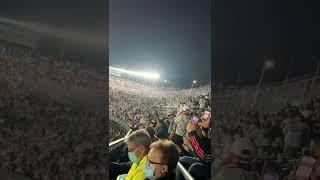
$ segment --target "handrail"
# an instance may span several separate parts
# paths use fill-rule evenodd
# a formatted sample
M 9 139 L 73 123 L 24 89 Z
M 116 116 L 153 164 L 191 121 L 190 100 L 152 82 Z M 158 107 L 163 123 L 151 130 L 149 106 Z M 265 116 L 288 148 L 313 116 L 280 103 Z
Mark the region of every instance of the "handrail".
M 132 131 L 132 129 L 128 130 L 130 131 L 125 135 L 126 136 L 122 138 L 117 140 L 110 143 L 109 142 L 109 147 L 119 143 L 125 140 L 126 137 L 129 136 Z
M 179 161 L 177 164 L 177 170 L 183 175 L 186 180 L 195 180 L 190 174 L 182 165 Z

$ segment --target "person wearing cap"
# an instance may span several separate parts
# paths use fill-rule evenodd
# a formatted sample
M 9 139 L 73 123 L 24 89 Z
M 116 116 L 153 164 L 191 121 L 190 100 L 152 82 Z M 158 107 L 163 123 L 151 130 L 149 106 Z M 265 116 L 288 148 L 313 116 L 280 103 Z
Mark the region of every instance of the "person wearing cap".
M 231 146 L 231 151 L 229 155 L 223 160 L 219 168 L 218 166 L 214 172 L 213 170 L 213 179 L 218 180 L 226 180 L 224 179 L 233 180 L 254 180 L 258 179 L 259 175 L 258 172 L 254 171 L 251 170 L 251 163 L 255 157 L 256 154 L 255 149 L 252 143 L 248 140 L 243 138 L 238 138 Z
M 186 134 L 186 127 L 188 123 L 190 118 L 189 113 L 190 109 L 189 106 L 185 105 L 186 106 L 183 106 L 181 113 L 175 118 L 174 123 L 175 124 L 174 127 L 175 127 L 172 133 L 173 133 L 172 139 L 171 140 L 176 144 L 180 146 L 183 144 L 183 138 Z

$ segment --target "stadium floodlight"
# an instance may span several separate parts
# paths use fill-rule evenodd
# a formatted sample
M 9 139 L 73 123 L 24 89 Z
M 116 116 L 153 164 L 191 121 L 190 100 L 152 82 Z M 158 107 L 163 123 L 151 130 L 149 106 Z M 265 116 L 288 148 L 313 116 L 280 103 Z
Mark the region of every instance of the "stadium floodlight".
M 114 70 L 125 73 L 132 75 L 143 77 L 147 79 L 160 79 L 160 75 L 159 73 L 149 72 L 139 72 L 123 69 L 111 67 L 108 68 Z
M 268 69 L 270 69 L 274 67 L 274 61 L 272 60 L 266 60 L 264 63 L 263 68 Z
M 191 90 L 190 88 L 189 96 L 191 96 L 191 94 L 194 84 L 198 83 L 196 82 L 198 81 L 194 80 L 192 82 Z
M 254 97 L 254 104 L 256 104 L 258 95 L 259 94 L 259 90 L 263 80 L 264 76 L 266 70 L 274 68 L 274 64 L 275 66 L 273 59 L 267 59 L 264 63 L 262 68 L 258 84 L 257 85 Z

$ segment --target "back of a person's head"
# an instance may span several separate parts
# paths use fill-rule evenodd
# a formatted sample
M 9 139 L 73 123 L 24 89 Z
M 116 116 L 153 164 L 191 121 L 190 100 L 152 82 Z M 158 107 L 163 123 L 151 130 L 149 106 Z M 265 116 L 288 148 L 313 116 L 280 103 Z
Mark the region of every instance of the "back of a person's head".
M 164 120 L 162 119 L 158 119 L 157 121 L 160 125 L 164 124 Z
M 170 120 L 165 120 L 165 123 L 168 127 L 170 124 Z
M 148 133 L 151 139 L 154 137 L 155 133 L 155 132 L 154 128 L 149 126 L 150 127 L 145 128 L 145 129 Z
M 125 142 L 135 144 L 133 145 L 138 146 L 142 145 L 147 149 L 149 149 L 151 143 L 151 139 L 148 133 L 145 129 L 142 129 L 135 131 L 126 138 Z
M 173 172 L 177 165 L 179 158 L 179 153 L 176 145 L 172 142 L 168 140 L 160 140 L 151 144 L 150 149 L 158 150 L 160 152 L 159 156 L 160 154 L 162 161 L 161 163 L 169 165 L 168 166 L 168 171 L 169 173 Z

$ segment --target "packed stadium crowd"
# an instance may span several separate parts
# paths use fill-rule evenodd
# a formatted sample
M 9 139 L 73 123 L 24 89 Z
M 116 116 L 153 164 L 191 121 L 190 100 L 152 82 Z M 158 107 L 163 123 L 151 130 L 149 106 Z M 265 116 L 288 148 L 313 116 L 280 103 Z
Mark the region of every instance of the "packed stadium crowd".
M 189 90 L 182 90 L 178 96 L 175 96 L 178 91 L 177 89 L 164 90 L 158 87 L 151 87 L 115 77 L 108 78 L 110 83 L 109 90 L 109 114 L 111 122 L 116 120 L 117 124 L 129 125 L 134 132 L 127 137 L 127 148 L 121 151 L 128 153 L 121 153 L 121 162 L 113 162 L 109 164 L 109 179 L 142 179 L 146 178 L 153 179 L 183 179 L 182 174 L 175 170 L 178 161 L 182 163 L 195 178 L 199 179 L 206 179 L 210 178 L 211 147 L 211 139 L 209 133 L 211 130 L 210 124 L 211 116 L 211 94 L 205 94 L 197 95 L 203 91 L 208 92 L 208 88 L 195 88 L 191 94 Z M 118 133 L 117 128 L 109 125 L 110 139 L 113 140 L 112 134 Z M 156 91 L 162 95 L 155 95 L 149 96 L 146 89 Z M 127 134 L 123 131 L 122 138 Z
M 247 110 L 234 106 L 215 113 L 214 128 L 210 86 L 187 89 L 182 89 L 154 86 L 110 76 L 109 81 L 109 142 L 123 138 L 131 128 L 134 132 L 126 138 L 126 148 L 120 153 L 122 161 L 109 163 L 109 179 L 184 179 L 177 167 L 177 161 L 196 179 L 218 179 L 239 180 L 272 179 L 309 179 L 314 180 L 320 178 L 320 97 L 314 97 L 303 103 L 287 104 L 279 108 L 271 108 Z M 105 88 L 104 76 L 92 71 L 84 69 L 77 64 L 57 60 L 51 57 L 42 56 L 37 52 L 28 48 L 0 41 L 0 50 L 0 168 L 34 179 L 107 179 L 105 160 L 106 159 L 105 144 L 104 113 L 98 112 L 96 108 L 55 100 L 34 90 L 33 83 L 40 81 L 59 84 L 63 87 L 70 85 L 81 88 L 94 89 Z M 273 103 L 265 103 L 264 106 L 269 106 Z M 278 109 L 273 112 L 265 109 Z
M 319 164 L 319 129 L 320 123 L 319 119 L 320 107 L 320 97 L 313 97 L 306 103 L 297 105 L 287 104 L 275 112 L 264 112 L 256 110 L 246 111 L 241 111 L 233 109 L 225 113 L 218 113 L 217 118 L 215 131 L 219 134 L 217 140 L 220 144 L 219 154 L 222 154 L 214 162 L 213 177 L 224 177 L 228 179 L 239 179 L 239 174 L 243 175 L 244 179 L 255 179 L 259 178 L 280 179 L 316 179 L 320 177 Z
M 100 88 L 100 89 L 105 87 L 105 76 L 99 74 L 93 70 L 88 69 L 81 66 L 77 63 L 69 61 L 66 59 L 61 60 L 61 59 L 53 57 L 43 56 L 36 50 L 18 45 L 6 42 L 0 40 L 1 71 L 7 72 L 8 78 L 14 78 L 24 76 L 23 78 L 29 78 L 35 81 L 39 80 L 44 79 L 50 82 L 56 82 L 63 85 L 70 85 L 74 86 L 96 88 Z M 13 81 L 17 79 L 9 79 Z M 1 74 L 2 76 L 5 74 Z
M 195 88 L 190 91 L 190 89 L 188 88 L 180 88 L 165 86 L 159 86 L 162 84 L 159 82 L 149 82 L 147 81 L 142 83 L 138 81 L 135 81 L 117 77 L 115 76 L 109 76 L 109 87 L 111 87 L 116 90 L 125 92 L 129 94 L 138 94 L 142 96 L 146 97 L 167 98 L 176 99 L 181 97 L 185 99 L 186 97 L 199 96 L 202 94 L 206 94 L 210 93 L 211 86 L 210 85 L 202 86 Z
M 109 136 L 108 141 L 111 142 L 115 141 L 124 137 L 128 131 L 128 128 L 126 128 L 127 125 L 122 124 L 117 121 L 109 121 L 109 133 L 108 131 Z
M 105 137 L 105 129 L 103 129 L 105 121 L 104 112 L 100 112 L 94 107 L 89 108 L 84 105 L 64 102 L 48 97 L 47 94 L 39 92 L 40 87 L 35 87 L 33 82 L 41 79 L 49 83 L 53 82 L 59 84 L 62 89 L 67 84 L 82 87 L 93 88 L 101 86 L 101 81 L 99 76 L 94 72 L 81 68 L 76 64 L 65 62 L 43 57 L 32 50 L 27 48 L 1 41 L 0 46 L 0 81 L 1 85 L 0 92 L 0 164 L 1 172 L 15 172 L 31 179 L 106 179 L 107 174 L 104 160 L 106 155 L 104 139 Z
M 174 103 L 179 104 L 179 100 L 186 99 L 181 104 L 173 107 L 180 112 L 167 111 L 170 98 L 159 97 L 152 100 L 146 106 L 144 96 L 125 92 L 125 90 L 118 90 L 117 94 L 128 103 L 133 101 L 133 106 L 119 110 L 127 123 L 139 124 L 130 128 L 138 131 L 126 138 L 127 147 L 123 150 L 122 157 L 120 162 L 114 162 L 110 163 L 111 179 L 132 179 L 136 178 L 157 179 L 184 179 L 176 168 L 169 168 L 168 158 L 179 161 L 195 179 L 204 179 L 209 178 L 208 173 L 212 172 L 212 178 L 222 180 L 226 179 L 231 180 L 282 179 L 318 179 L 320 175 L 319 161 L 320 147 L 320 120 L 320 97 L 314 97 L 303 103 L 285 104 L 276 111 L 266 110 L 276 108 L 269 108 L 248 110 L 235 106 L 231 108 L 226 107 L 224 112 L 216 112 L 214 127 L 208 125 L 204 112 L 209 111 L 211 121 L 211 107 L 206 104 L 205 109 L 200 109 L 200 100 L 207 100 L 203 95 L 198 98 L 192 98 L 185 96 L 175 99 Z M 137 106 L 143 116 L 135 118 L 125 113 L 130 111 Z M 154 104 L 162 106 L 154 115 L 147 116 L 153 112 L 150 108 Z M 191 124 L 195 114 L 202 119 L 196 123 Z M 211 143 L 210 135 L 214 138 L 212 151 L 208 147 Z M 206 128 L 209 127 L 211 133 L 206 139 Z M 170 151 L 177 156 L 170 156 L 165 152 Z M 173 151 L 173 145 L 177 148 L 177 152 Z M 158 156 L 162 158 L 153 161 Z M 138 102 L 143 102 L 140 107 Z M 206 168 L 211 166 L 210 171 Z M 136 171 L 132 169 L 141 169 Z M 162 172 L 163 168 L 167 170 Z
M 116 141 L 115 134 L 119 134 L 119 125 L 126 129 L 126 131 L 132 127 L 144 127 L 151 124 L 156 124 L 156 119 L 163 119 L 167 117 L 168 113 L 172 113 L 172 108 L 178 108 L 178 106 L 182 107 L 182 104 L 189 104 L 191 108 L 195 108 L 198 105 L 194 103 L 200 102 L 203 111 L 205 104 L 204 96 L 201 98 L 193 93 L 190 95 L 189 90 L 188 93 L 181 92 L 179 96 L 167 95 L 169 96 L 163 96 L 165 94 L 175 93 L 179 90 L 171 88 L 171 91 L 164 91 L 157 87 L 150 87 L 143 84 L 131 81 L 110 76 L 109 81 L 109 118 L 111 122 L 118 124 L 115 126 L 109 126 L 110 137 L 110 141 Z M 147 90 L 154 89 L 162 96 L 148 96 L 140 92 L 147 91 L 143 88 L 149 89 Z M 205 90 L 198 88 L 193 91 L 201 91 Z M 121 135 L 125 135 L 126 133 L 122 131 Z

